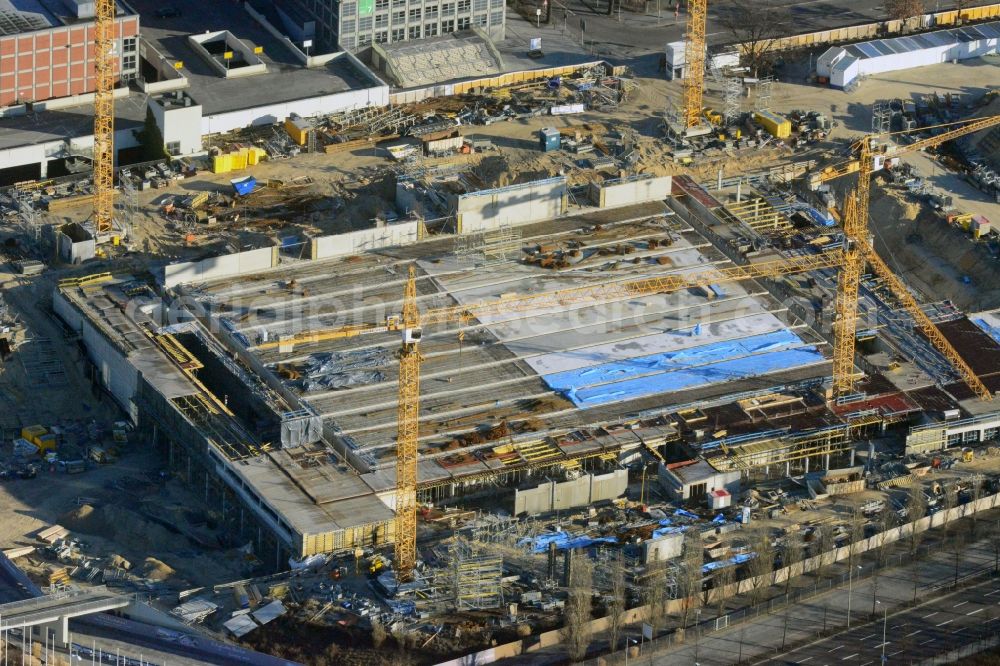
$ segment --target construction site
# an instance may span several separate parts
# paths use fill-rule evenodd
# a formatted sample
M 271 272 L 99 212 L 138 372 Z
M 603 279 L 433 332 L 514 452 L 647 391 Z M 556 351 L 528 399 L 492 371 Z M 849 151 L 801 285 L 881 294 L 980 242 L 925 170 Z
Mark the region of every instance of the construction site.
M 915 30 L 887 20 L 878 31 L 776 40 L 770 71 L 751 77 L 746 44 L 706 45 L 706 2 L 687 2 L 684 40 L 668 43 L 660 63 L 594 61 L 513 72 L 482 30 L 374 46 L 370 60 L 346 51 L 320 65 L 338 71 L 334 95 L 362 95 L 342 109 L 309 112 L 287 93 L 287 116 L 240 126 L 200 72 L 183 72 L 191 86 L 147 95 L 148 119 L 181 153 L 126 165 L 116 151 L 111 73 L 97 62 L 93 154 L 64 176 L 23 180 L 0 192 L 0 496 L 11 517 L 0 528 L 0 649 L 38 665 L 128 655 L 129 663 L 309 664 L 620 663 L 641 655 L 660 663 L 721 663 L 765 663 L 792 644 L 726 657 L 698 655 L 702 634 L 754 630 L 747 609 L 784 604 L 785 632 L 793 596 L 871 581 L 870 611 L 830 612 L 830 625 L 892 621 L 877 579 L 953 551 L 954 593 L 979 548 L 994 553 L 1000 482 L 1000 236 L 996 173 L 1000 160 L 996 11 L 937 12 Z M 904 656 L 946 658 L 968 635 L 917 645 L 882 636 Z M 203 42 L 220 39 L 242 55 L 239 67 L 275 66 L 277 46 L 262 53 L 214 32 Z M 913 573 L 912 605 L 937 598 L 942 573 Z M 258 27 L 278 17 L 250 7 Z M 160 49 L 181 49 L 156 27 Z

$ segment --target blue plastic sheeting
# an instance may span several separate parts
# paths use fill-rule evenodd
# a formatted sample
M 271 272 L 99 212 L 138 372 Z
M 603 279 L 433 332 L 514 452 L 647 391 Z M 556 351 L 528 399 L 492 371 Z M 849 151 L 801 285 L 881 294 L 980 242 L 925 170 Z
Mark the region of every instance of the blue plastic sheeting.
M 533 553 L 543 553 L 548 551 L 551 543 L 555 543 L 557 550 L 585 548 L 598 543 L 617 544 L 617 538 L 611 537 L 592 538 L 585 536 L 575 536 L 566 532 L 557 532 L 538 535 L 533 538 L 525 538 L 518 542 L 518 545 L 531 544 Z
M 709 363 L 695 367 L 674 370 L 606 383 L 598 383 L 582 387 L 558 387 L 549 382 L 549 376 L 544 377 L 547 384 L 561 392 L 579 408 L 588 408 L 600 405 L 639 398 L 650 395 L 673 392 L 713 383 L 738 380 L 757 376 L 781 370 L 819 363 L 825 360 L 822 354 L 813 345 L 795 349 L 788 349 L 754 354 L 735 359 Z M 633 361 L 642 363 L 642 358 Z
M 1000 329 L 988 323 L 983 318 L 972 319 L 973 323 L 985 332 L 998 343 L 1000 343 Z
M 741 356 L 800 345 L 803 341 L 788 329 L 728 341 L 715 343 L 591 366 L 545 375 L 544 380 L 553 390 L 566 391 L 629 379 L 658 372 L 669 371 L 714 363 Z
M 652 532 L 651 538 L 655 539 L 665 535 L 681 533 L 688 529 L 689 526 L 679 526 L 675 527 L 664 527 L 656 529 Z
M 756 557 L 755 553 L 737 554 L 731 558 L 714 562 L 710 562 L 703 565 L 702 570 L 703 573 L 707 573 L 730 566 L 738 565 L 746 562 Z
M 831 227 L 835 225 L 835 220 L 829 213 L 825 213 L 811 207 L 804 210 L 810 218 L 816 225 L 826 227 Z
M 235 192 L 239 195 L 244 196 L 253 192 L 257 182 L 255 178 L 251 176 L 241 178 L 231 179 L 231 184 Z
M 725 524 L 726 520 L 723 514 L 718 514 L 712 521 L 713 524 L 722 525 L 720 524 Z
M 685 510 L 681 508 L 675 509 L 674 516 L 686 517 L 697 520 L 701 517 L 691 512 Z

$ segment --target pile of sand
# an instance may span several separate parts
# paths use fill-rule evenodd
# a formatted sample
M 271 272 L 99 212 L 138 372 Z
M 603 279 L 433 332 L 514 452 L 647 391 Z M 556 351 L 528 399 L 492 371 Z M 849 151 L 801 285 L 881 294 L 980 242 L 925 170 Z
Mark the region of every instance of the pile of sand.
M 169 549 L 177 544 L 177 537 L 161 526 L 128 509 L 111 505 L 107 505 L 96 508 L 90 505 L 85 504 L 60 517 L 59 523 L 72 531 L 108 539 L 125 546 L 140 550 L 148 550 Z
M 147 557 L 140 568 L 140 572 L 144 577 L 154 581 L 163 581 L 175 575 L 175 570 L 158 559 L 151 557 Z

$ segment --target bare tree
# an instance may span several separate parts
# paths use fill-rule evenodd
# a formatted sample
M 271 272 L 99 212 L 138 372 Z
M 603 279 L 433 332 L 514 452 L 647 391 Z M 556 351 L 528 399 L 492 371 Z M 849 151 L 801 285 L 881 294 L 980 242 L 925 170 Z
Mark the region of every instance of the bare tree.
M 665 565 L 660 561 L 651 566 L 650 570 L 645 579 L 645 585 L 642 592 L 643 603 L 649 608 L 649 623 L 655 632 L 661 628 L 663 619 L 666 613 L 667 604 L 671 596 L 669 582 Z
M 875 538 L 875 547 L 876 563 L 872 570 L 873 592 L 873 616 L 875 612 L 874 602 L 878 594 L 879 577 L 882 569 L 887 564 L 892 542 L 887 539 L 888 532 L 896 526 L 896 514 L 887 504 L 880 514 L 876 527 L 877 531 Z
M 922 485 L 919 481 L 914 480 L 910 487 L 910 494 L 908 502 L 908 511 L 907 516 L 911 523 L 911 529 L 908 540 L 909 544 L 909 555 L 911 559 L 916 558 L 918 554 L 921 541 L 923 537 L 923 532 L 917 528 L 917 521 L 927 516 L 928 505 L 927 498 Z
M 761 602 L 767 590 L 773 582 L 774 570 L 774 548 L 767 528 L 762 528 L 752 533 L 750 547 L 754 555 L 748 562 L 749 573 L 753 579 L 751 589 L 751 600 L 754 605 Z
M 682 627 L 687 628 L 691 611 L 701 606 L 703 554 L 703 546 L 699 533 L 692 529 L 684 533 L 683 551 L 677 577 L 678 589 L 678 596 L 682 601 Z
M 382 645 L 388 636 L 386 629 L 382 623 L 378 619 L 373 619 L 371 623 L 372 625 L 372 630 L 371 635 L 373 646 L 377 649 Z
M 577 550 L 570 553 L 570 566 L 567 595 L 564 611 L 564 626 L 562 632 L 562 638 L 568 655 L 572 661 L 580 661 L 585 657 L 592 638 L 591 612 L 593 581 L 593 569 L 591 561 L 585 552 Z
M 1000 520 L 997 520 L 995 523 L 991 524 L 990 539 L 994 548 L 995 558 L 995 572 L 1000 572 Z
M 816 578 L 823 578 L 830 564 L 834 561 L 835 557 L 836 541 L 834 537 L 833 530 L 825 526 L 821 526 L 817 529 L 815 544 L 818 557 L 815 572 Z
M 626 609 L 626 591 L 625 568 L 620 551 L 612 566 L 610 598 L 607 605 L 609 640 L 612 653 L 617 650 L 620 637 L 624 628 L 624 621 L 623 614 Z
M 971 479 L 970 495 L 971 499 L 970 503 L 972 508 L 970 516 L 970 536 L 973 543 L 977 537 L 978 523 L 980 519 L 979 513 L 976 509 L 976 505 L 983 495 L 983 488 L 982 484 L 983 478 L 980 474 L 975 474 Z
M 782 638 L 782 647 L 784 647 L 786 638 L 789 619 L 789 596 L 791 583 L 796 567 L 803 558 L 804 545 L 798 533 L 788 533 L 781 545 L 781 563 L 786 575 L 785 581 L 784 610 Z
M 749 67 L 754 76 L 760 75 L 769 69 L 776 39 L 790 32 L 791 18 L 788 9 L 776 0 L 726 0 L 715 7 L 724 29 L 730 33 L 742 51 L 744 64 Z
M 859 507 L 855 507 L 849 522 L 848 527 L 850 543 L 849 556 L 849 565 L 853 568 L 856 564 L 856 560 L 860 550 L 861 543 L 864 539 L 864 531 L 866 520 Z
M 918 522 L 927 516 L 928 502 L 923 486 L 919 481 L 913 480 L 910 486 L 910 493 L 908 503 L 907 517 L 909 521 L 908 554 L 911 564 L 908 568 L 911 574 L 911 580 L 913 584 L 913 599 L 916 600 L 921 568 L 915 563 L 920 553 L 920 545 L 924 535 Z
M 736 567 L 733 565 L 728 565 L 715 570 L 713 577 L 713 587 L 716 591 L 717 616 L 721 617 L 725 614 L 727 598 L 730 597 L 728 588 L 735 582 L 736 576 Z
M 946 521 L 944 532 L 945 543 L 952 553 L 954 568 L 954 584 L 957 585 L 960 565 L 965 551 L 965 540 L 958 524 L 959 520 L 953 516 L 953 511 L 958 505 L 958 497 L 957 488 L 953 486 L 945 489 L 943 509 Z
M 904 20 L 924 14 L 924 4 L 923 0 L 885 0 L 884 7 L 889 18 L 893 20 Z

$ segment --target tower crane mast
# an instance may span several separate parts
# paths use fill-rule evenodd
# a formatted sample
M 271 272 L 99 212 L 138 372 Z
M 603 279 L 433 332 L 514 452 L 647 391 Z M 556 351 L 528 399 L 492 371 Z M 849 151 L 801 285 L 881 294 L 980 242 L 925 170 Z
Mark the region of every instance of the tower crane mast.
M 707 0 L 688 0 L 688 19 L 685 43 L 685 73 L 683 95 L 684 126 L 689 129 L 700 124 L 702 119 L 706 49 Z
M 93 160 L 94 204 L 93 218 L 97 234 L 102 235 L 113 231 L 114 178 L 114 82 L 116 53 L 115 42 L 115 24 L 116 7 L 115 0 L 95 0 L 95 64 L 96 86 L 94 100 L 94 149 Z
M 992 400 L 992 394 L 951 344 L 923 311 L 905 285 L 878 256 L 870 241 L 868 227 L 871 181 L 879 161 L 940 145 L 950 140 L 1000 124 L 1000 115 L 975 120 L 932 137 L 906 145 L 876 148 L 874 144 L 877 134 L 867 135 L 855 144 L 858 160 L 826 169 L 813 178 L 813 182 L 824 182 L 857 171 L 858 183 L 845 199 L 843 222 L 845 245 L 835 306 L 834 338 L 833 385 L 835 395 L 842 397 L 853 393 L 857 377 L 854 368 L 858 303 L 861 274 L 867 261 L 883 279 L 936 349 L 948 360 L 979 398 L 986 401 Z

